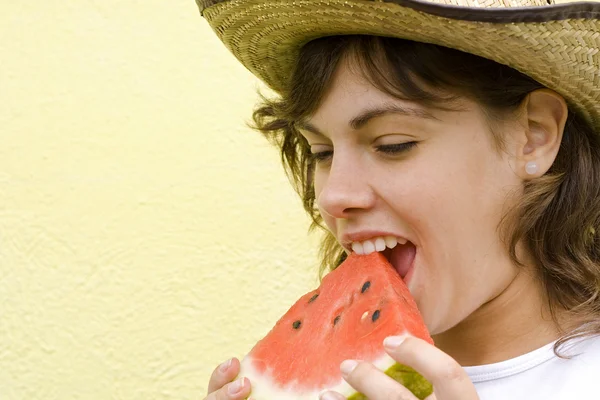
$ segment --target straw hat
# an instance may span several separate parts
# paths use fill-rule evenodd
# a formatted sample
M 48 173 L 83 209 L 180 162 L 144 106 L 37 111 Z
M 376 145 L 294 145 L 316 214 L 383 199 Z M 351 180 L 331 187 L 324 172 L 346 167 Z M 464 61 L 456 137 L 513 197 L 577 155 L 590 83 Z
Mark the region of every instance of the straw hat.
M 521 71 L 546 86 L 557 91 L 600 132 L 600 2 L 553 4 L 554 0 L 222 0 L 196 0 L 203 16 L 223 42 L 245 67 L 277 92 L 284 89 L 300 49 L 308 41 L 325 36 L 351 34 L 361 34 L 396 37 L 446 46 L 487 58 Z

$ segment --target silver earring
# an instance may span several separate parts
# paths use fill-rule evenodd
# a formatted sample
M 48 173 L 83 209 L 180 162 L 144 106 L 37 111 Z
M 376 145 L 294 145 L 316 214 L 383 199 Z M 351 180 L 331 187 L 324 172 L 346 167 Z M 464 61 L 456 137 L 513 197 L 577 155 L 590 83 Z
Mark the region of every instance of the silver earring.
M 538 167 L 537 163 L 533 161 L 529 161 L 526 165 L 526 170 L 527 174 L 532 175 L 536 174 L 538 171 Z

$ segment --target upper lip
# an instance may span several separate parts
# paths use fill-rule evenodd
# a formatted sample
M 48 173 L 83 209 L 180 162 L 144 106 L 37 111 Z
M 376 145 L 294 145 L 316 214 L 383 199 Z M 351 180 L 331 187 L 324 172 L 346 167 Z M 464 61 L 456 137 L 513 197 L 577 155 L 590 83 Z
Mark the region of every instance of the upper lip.
M 398 238 L 398 237 L 403 238 L 409 240 L 406 236 L 400 234 L 389 232 L 384 231 L 366 230 L 351 232 L 345 233 L 340 236 L 342 246 L 349 250 L 351 250 L 352 243 L 357 242 L 361 242 L 372 239 L 378 237 L 383 237 L 390 236 Z

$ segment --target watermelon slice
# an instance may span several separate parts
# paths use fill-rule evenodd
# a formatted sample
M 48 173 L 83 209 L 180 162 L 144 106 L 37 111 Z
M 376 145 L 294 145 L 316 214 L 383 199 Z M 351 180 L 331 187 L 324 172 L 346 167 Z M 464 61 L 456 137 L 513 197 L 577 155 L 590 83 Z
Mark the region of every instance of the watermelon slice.
M 322 390 L 334 390 L 353 400 L 366 399 L 343 380 L 339 367 L 342 360 L 355 359 L 370 362 L 411 390 L 420 400 L 432 393 L 432 385 L 411 368 L 398 364 L 383 349 L 383 339 L 392 335 L 412 335 L 433 343 L 409 290 L 397 272 L 381 253 L 375 252 L 368 255 L 351 254 L 344 263 L 324 277 L 319 288 L 306 294 L 299 299 L 242 361 L 240 375 L 250 378 L 252 386 L 251 397 L 256 400 L 317 400 Z

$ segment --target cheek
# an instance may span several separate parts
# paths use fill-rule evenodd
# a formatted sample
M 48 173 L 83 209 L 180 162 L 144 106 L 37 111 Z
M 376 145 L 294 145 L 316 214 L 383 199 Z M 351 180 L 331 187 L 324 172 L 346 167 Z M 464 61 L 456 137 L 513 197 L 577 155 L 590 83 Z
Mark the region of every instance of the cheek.
M 314 172 L 313 170 L 312 181 L 315 194 L 315 200 L 318 204 L 319 197 L 323 189 L 324 184 L 325 180 L 325 177 L 321 171 L 319 171 L 318 167 L 316 167 Z
M 319 213 L 323 221 L 324 225 L 332 234 L 337 235 L 337 220 L 326 212 L 320 207 L 318 207 Z
M 412 226 L 422 245 L 420 272 L 413 291 L 430 329 L 443 331 L 459 322 L 496 295 L 509 283 L 514 272 L 510 265 L 507 250 L 500 240 L 498 227 L 508 208 L 508 194 L 520 186 L 515 176 L 495 154 L 474 151 L 469 157 L 456 151 L 453 158 L 444 152 L 418 166 L 420 173 L 406 176 L 402 185 L 395 188 L 395 192 L 390 194 L 390 198 L 402 199 L 396 208 L 402 207 L 405 221 Z
M 509 164 L 493 149 L 490 142 L 475 135 L 469 135 L 462 140 L 438 145 L 411 166 L 411 170 L 418 172 L 409 175 L 403 185 L 406 189 L 397 194 L 398 198 L 404 198 L 411 202 L 412 210 L 422 210 L 421 218 L 433 225 L 455 232 L 474 230 L 480 230 L 483 225 L 492 225 L 499 222 L 509 192 L 515 188 L 518 183 L 517 177 L 511 169 Z M 487 133 L 480 133 L 480 137 Z
M 327 213 L 320 205 L 319 200 L 320 195 L 323 189 L 324 183 L 326 180 L 326 175 L 322 172 L 315 171 L 313 178 L 313 185 L 315 193 L 315 203 L 320 215 L 323 220 L 325 227 L 335 235 L 336 233 L 336 219 L 332 216 Z

